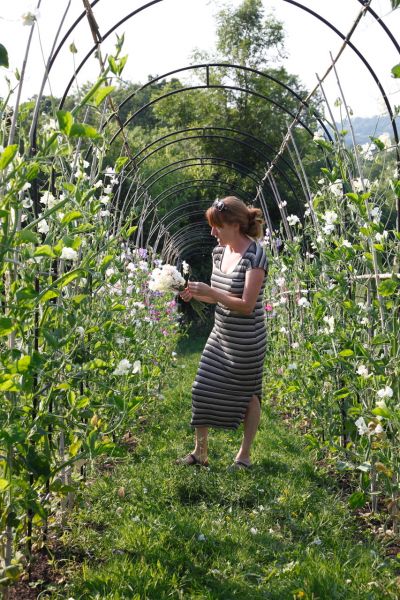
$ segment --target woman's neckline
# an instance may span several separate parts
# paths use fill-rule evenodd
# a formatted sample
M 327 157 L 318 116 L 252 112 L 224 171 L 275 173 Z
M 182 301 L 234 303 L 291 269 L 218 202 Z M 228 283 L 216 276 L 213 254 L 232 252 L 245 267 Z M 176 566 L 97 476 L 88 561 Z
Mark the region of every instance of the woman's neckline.
M 225 252 L 225 250 L 227 246 L 223 246 L 223 250 L 220 261 L 219 266 L 220 264 L 219 268 L 220 272 L 224 274 L 224 275 L 228 275 L 232 274 L 251 246 L 256 241 L 252 240 L 251 241 L 247 247 L 243 252 L 238 260 L 231 269 L 227 272 L 221 270 L 221 267 Z

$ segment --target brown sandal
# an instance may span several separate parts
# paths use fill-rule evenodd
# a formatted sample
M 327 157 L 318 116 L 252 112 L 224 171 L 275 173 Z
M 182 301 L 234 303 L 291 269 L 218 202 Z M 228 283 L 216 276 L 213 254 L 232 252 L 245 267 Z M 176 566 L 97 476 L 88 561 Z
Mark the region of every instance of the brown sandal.
M 208 467 L 209 465 L 208 460 L 204 461 L 204 462 L 199 460 L 193 453 L 189 453 L 189 454 L 182 458 L 176 459 L 175 463 L 179 465 L 192 466 L 201 466 Z

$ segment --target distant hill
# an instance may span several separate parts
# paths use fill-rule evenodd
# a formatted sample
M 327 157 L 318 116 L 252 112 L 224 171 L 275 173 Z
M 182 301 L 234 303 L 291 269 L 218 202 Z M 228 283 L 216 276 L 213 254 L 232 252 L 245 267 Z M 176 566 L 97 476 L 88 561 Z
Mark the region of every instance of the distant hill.
M 393 132 L 389 116 L 375 116 L 371 117 L 354 117 L 352 120 L 354 130 L 357 144 L 363 144 L 371 141 L 369 136 L 377 137 L 386 132 L 390 135 L 393 141 Z M 351 144 L 351 136 L 349 132 L 345 138 L 346 143 Z M 397 117 L 396 122 L 397 127 L 400 133 L 400 117 Z M 343 129 L 349 131 L 348 121 L 345 121 Z M 337 123 L 339 130 L 342 128 L 341 124 Z

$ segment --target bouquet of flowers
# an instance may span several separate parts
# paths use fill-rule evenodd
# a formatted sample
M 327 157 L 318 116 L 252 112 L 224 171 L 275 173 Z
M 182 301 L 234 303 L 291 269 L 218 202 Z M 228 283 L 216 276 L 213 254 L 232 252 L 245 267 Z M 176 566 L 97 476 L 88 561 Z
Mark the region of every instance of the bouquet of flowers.
M 172 265 L 166 264 L 156 268 L 150 273 L 149 288 L 150 290 L 164 293 L 169 292 L 179 293 L 181 291 L 186 287 L 189 274 L 189 265 L 183 261 L 183 271 L 186 277 L 183 277 L 176 267 Z M 204 320 L 204 304 L 201 302 L 193 298 L 190 303 L 191 303 L 192 307 L 201 319 Z

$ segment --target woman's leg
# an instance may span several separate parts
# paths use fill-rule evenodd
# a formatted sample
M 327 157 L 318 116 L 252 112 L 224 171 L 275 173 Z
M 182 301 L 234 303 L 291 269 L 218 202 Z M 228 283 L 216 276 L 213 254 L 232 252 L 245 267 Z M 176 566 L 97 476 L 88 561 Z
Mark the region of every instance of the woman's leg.
M 251 446 L 257 432 L 261 415 L 261 407 L 259 399 L 257 396 L 253 395 L 246 410 L 244 421 L 244 433 L 242 443 L 235 460 L 250 464 L 250 452 Z
M 191 465 L 194 463 L 192 455 L 194 455 L 196 459 L 202 463 L 206 463 L 208 456 L 208 427 L 195 427 L 195 447 L 192 453 L 189 454 L 183 458 L 176 460 L 177 464 L 187 464 Z
M 197 458 L 203 462 L 207 460 L 208 456 L 208 427 L 197 427 L 195 435 L 195 448 L 193 453 Z

